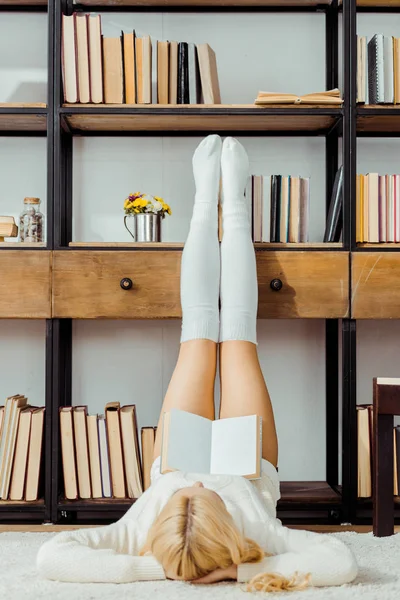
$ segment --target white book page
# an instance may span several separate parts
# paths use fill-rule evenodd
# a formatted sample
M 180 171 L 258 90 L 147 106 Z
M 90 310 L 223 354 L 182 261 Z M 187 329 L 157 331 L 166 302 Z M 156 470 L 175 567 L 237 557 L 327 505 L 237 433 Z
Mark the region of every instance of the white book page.
M 193 473 L 210 473 L 212 421 L 197 415 L 176 409 L 170 410 L 170 418 L 166 465 L 170 468 Z
M 261 461 L 260 442 L 260 419 L 256 414 L 251 416 L 239 417 L 216 420 L 212 425 L 211 458 L 211 474 L 217 474 L 238 475 L 243 476 L 255 473 L 258 469 L 258 456 Z

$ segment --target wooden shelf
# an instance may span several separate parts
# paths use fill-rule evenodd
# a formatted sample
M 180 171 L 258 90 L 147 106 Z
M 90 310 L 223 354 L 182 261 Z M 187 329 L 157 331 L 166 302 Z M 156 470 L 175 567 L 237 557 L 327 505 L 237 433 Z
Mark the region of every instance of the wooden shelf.
M 46 132 L 47 128 L 47 111 L 46 104 L 42 103 L 0 103 L 0 134 L 3 132 Z
M 357 248 L 367 248 L 371 249 L 375 248 L 380 249 L 384 248 L 396 250 L 400 249 L 400 243 L 396 243 L 393 242 L 389 243 L 357 243 Z
M 21 248 L 29 248 L 33 249 L 36 248 L 46 248 L 46 244 L 45 242 L 41 243 L 25 242 L 0 242 L 0 248 L 12 249 Z
M 48 0 L 0 0 L 0 8 L 6 8 L 11 10 L 16 7 L 29 7 L 33 8 L 40 7 L 47 7 L 48 3 Z
M 332 0 L 139 0 L 80 0 L 79 5 L 83 7 L 119 7 L 146 6 L 169 7 L 173 6 L 186 7 L 214 6 L 227 7 L 316 7 L 322 5 L 326 6 L 331 4 Z
M 280 482 L 281 498 L 277 505 L 297 505 L 310 504 L 337 505 L 341 503 L 341 496 L 325 482 L 317 481 L 309 482 Z M 72 500 L 60 499 L 57 507 L 61 510 L 99 511 L 116 510 L 126 510 L 136 501 L 131 499 L 105 498 L 82 500 L 84 499 Z
M 376 8 L 374 9 L 387 8 L 400 8 L 400 0 L 356 0 L 357 7 Z
M 383 134 L 400 133 L 400 105 L 360 105 L 357 109 L 357 133 L 376 134 L 382 133 Z
M 156 243 L 118 242 L 69 242 L 69 248 L 129 248 L 141 250 L 152 249 L 157 249 L 161 250 L 166 249 L 181 249 L 185 246 L 183 242 L 162 242 Z M 270 249 L 272 248 L 280 250 L 287 248 L 303 250 L 306 249 L 339 249 L 343 247 L 342 242 L 334 243 L 323 243 L 317 242 L 315 243 L 255 243 L 254 246 L 256 250 Z
M 292 105 L 289 107 L 273 105 L 266 108 L 253 105 L 181 105 L 177 106 L 165 105 L 87 105 L 67 104 L 60 110 L 66 126 L 74 133 L 131 132 L 228 132 L 284 132 L 305 132 L 305 134 L 322 134 L 328 131 L 342 115 L 342 108 L 321 106 Z
M 0 511 L 2 507 L 12 507 L 14 508 L 20 506 L 26 508 L 26 507 L 33 508 L 37 507 L 40 508 L 44 507 L 44 499 L 43 498 L 33 501 L 18 501 L 4 500 L 0 500 Z

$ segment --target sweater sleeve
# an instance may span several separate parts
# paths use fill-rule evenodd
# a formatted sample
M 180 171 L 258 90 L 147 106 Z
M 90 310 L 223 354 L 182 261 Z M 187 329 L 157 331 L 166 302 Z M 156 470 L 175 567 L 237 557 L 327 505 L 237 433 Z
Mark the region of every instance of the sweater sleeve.
M 353 581 L 357 575 L 358 570 L 354 555 L 348 547 L 333 535 L 319 534 L 301 530 L 292 530 L 282 526 L 277 520 L 274 525 L 271 524 L 267 546 L 273 546 L 273 556 L 265 557 L 260 563 L 245 563 L 238 566 L 238 581 L 248 581 L 260 573 L 277 573 L 290 579 L 296 571 L 300 574 L 311 574 L 311 584 L 315 586 L 330 586 L 341 585 Z
M 118 583 L 124 583 L 142 580 L 150 580 L 165 579 L 165 575 L 162 567 L 153 556 L 134 556 L 138 553 L 137 542 L 137 534 L 135 522 L 129 521 L 120 521 L 111 525 L 101 527 L 61 532 L 42 545 L 38 553 L 36 563 L 39 574 L 44 578 L 67 582 L 97 583 L 101 582 Z

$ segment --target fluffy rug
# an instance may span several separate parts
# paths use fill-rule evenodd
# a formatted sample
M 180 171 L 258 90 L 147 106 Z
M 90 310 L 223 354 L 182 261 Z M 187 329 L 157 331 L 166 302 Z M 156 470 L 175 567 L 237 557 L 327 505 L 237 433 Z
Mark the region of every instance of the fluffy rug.
M 99 599 L 104 600 L 190 600 L 194 599 L 231 600 L 245 600 L 254 596 L 243 591 L 241 584 L 222 583 L 207 586 L 193 585 L 181 582 L 144 582 L 128 584 L 77 584 L 48 581 L 38 577 L 35 567 L 36 554 L 41 544 L 55 533 L 30 533 L 6 532 L 0 534 L 0 597 L 9 600 L 41 600 L 45 599 L 70 600 L 74 598 L 81 600 Z M 370 534 L 344 533 L 334 534 L 351 547 L 355 554 L 360 568 L 359 574 L 354 584 L 333 588 L 316 588 L 294 593 L 282 593 L 274 597 L 295 600 L 312 598 L 324 600 L 396 600 L 400 598 L 400 534 L 387 538 L 376 539 Z

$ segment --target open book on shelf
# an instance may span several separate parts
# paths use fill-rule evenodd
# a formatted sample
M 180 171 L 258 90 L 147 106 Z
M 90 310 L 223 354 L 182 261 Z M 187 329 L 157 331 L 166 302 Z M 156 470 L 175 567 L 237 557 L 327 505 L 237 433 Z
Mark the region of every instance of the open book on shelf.
M 312 104 L 319 105 L 323 104 L 332 105 L 340 105 L 344 102 L 341 97 L 339 89 L 336 88 L 328 91 L 308 94 L 300 96 L 293 94 L 284 93 L 266 92 L 260 91 L 255 101 L 255 105 L 284 104 Z
M 177 470 L 194 473 L 238 475 L 251 479 L 260 478 L 261 472 L 262 418 L 256 415 L 212 420 L 181 410 L 174 409 L 164 414 L 161 456 L 161 473 Z

